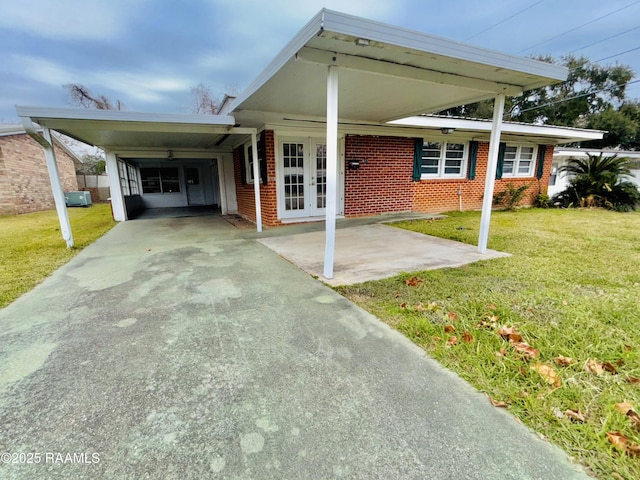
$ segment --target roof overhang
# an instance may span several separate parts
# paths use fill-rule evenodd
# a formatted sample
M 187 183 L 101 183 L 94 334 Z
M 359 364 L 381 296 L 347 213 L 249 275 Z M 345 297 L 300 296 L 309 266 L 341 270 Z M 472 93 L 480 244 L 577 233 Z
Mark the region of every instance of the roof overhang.
M 339 83 L 339 118 L 357 121 L 383 122 L 419 114 L 436 112 L 450 107 L 492 98 L 498 94 L 517 95 L 524 91 L 566 80 L 568 71 L 565 67 L 500 53 L 422 33 L 323 9 L 305 26 L 267 67 L 264 71 L 230 106 L 229 111 L 248 111 L 271 112 L 305 115 L 324 115 L 326 108 L 326 86 L 327 66 L 334 65 L 340 66 Z
M 247 135 L 256 130 L 236 127 L 234 117 L 226 115 L 187 115 L 77 109 L 15 106 L 19 117 L 29 118 L 40 126 L 49 128 L 80 141 L 121 155 L 136 154 L 136 152 L 160 152 L 169 149 L 187 152 L 216 152 L 225 151 L 231 148 L 224 145 L 231 135 Z
M 580 129 L 560 126 L 538 125 L 510 122 L 502 122 L 502 135 L 505 140 L 515 140 L 522 138 L 531 141 L 539 138 L 550 144 L 560 144 L 602 139 L 605 132 L 600 130 Z M 401 119 L 389 122 L 390 125 L 408 128 L 451 129 L 457 134 L 468 133 L 481 134 L 473 136 L 478 139 L 488 138 L 491 132 L 492 124 L 490 120 L 472 119 L 424 115 Z

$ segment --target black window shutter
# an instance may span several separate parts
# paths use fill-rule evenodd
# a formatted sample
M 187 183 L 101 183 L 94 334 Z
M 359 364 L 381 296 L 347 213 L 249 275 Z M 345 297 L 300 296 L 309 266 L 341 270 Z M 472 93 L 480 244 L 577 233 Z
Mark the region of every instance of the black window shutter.
M 539 145 L 538 148 L 537 170 L 536 177 L 537 179 L 541 179 L 543 175 L 544 169 L 544 163 L 546 151 L 546 145 Z
M 415 182 L 420 180 L 421 176 L 421 168 L 423 149 L 424 140 L 421 138 L 414 138 L 414 156 L 413 169 L 412 180 Z
M 246 171 L 245 154 L 244 150 L 244 145 L 242 145 L 238 147 L 239 151 L 239 158 L 241 177 L 241 184 L 245 185 L 246 183 L 247 185 L 246 177 L 247 179 Z
M 260 178 L 263 185 L 267 185 L 268 180 L 267 171 L 266 148 L 266 144 L 265 133 L 266 132 L 262 131 L 258 139 L 257 145 L 258 149 L 259 166 L 260 174 Z
M 479 142 L 477 141 L 471 141 L 469 147 L 469 154 L 468 177 L 469 180 L 474 180 L 476 176 L 476 171 L 477 157 Z
M 497 165 L 496 174 L 496 179 L 501 179 L 503 174 L 504 160 L 506 148 L 506 143 L 501 142 L 499 145 Z

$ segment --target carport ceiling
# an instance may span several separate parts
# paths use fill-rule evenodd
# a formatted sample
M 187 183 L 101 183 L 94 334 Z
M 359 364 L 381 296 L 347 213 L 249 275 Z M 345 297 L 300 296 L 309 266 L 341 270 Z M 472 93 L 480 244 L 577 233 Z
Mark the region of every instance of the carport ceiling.
M 229 111 L 246 111 L 275 112 L 298 115 L 323 116 L 326 112 L 326 78 L 328 65 L 339 65 L 339 116 L 343 119 L 373 122 L 383 122 L 416 114 L 434 112 L 450 107 L 495 97 L 498 93 L 516 95 L 524 91 L 565 80 L 568 70 L 563 67 L 487 50 L 425 34 L 322 9 L 294 38 L 255 81 L 231 105 Z
M 133 112 L 27 107 L 17 107 L 18 114 L 23 117 L 29 117 L 41 126 L 49 128 L 88 144 L 102 147 L 110 151 L 116 152 L 134 147 L 155 150 L 169 149 L 214 150 L 224 144 L 235 124 L 235 118 L 228 116 L 155 114 Z

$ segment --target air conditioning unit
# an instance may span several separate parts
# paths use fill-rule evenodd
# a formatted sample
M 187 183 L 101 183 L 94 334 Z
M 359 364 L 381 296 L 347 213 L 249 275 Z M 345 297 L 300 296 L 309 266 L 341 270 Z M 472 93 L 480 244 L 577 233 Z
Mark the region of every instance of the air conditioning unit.
M 88 207 L 92 205 L 92 202 L 90 192 L 86 191 L 78 191 L 76 192 L 69 192 L 65 193 L 65 198 L 66 206 L 71 207 L 78 207 L 76 206 Z

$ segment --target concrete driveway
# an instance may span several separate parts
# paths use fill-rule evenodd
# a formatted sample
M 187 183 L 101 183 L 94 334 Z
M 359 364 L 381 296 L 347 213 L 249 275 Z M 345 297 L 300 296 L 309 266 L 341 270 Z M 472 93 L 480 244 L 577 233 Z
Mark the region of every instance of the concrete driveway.
M 0 479 L 337 479 L 587 479 L 562 452 L 539 439 L 502 410 L 491 407 L 486 397 L 424 355 L 406 339 L 218 217 L 144 220 L 120 224 L 31 292 L 0 312 Z

